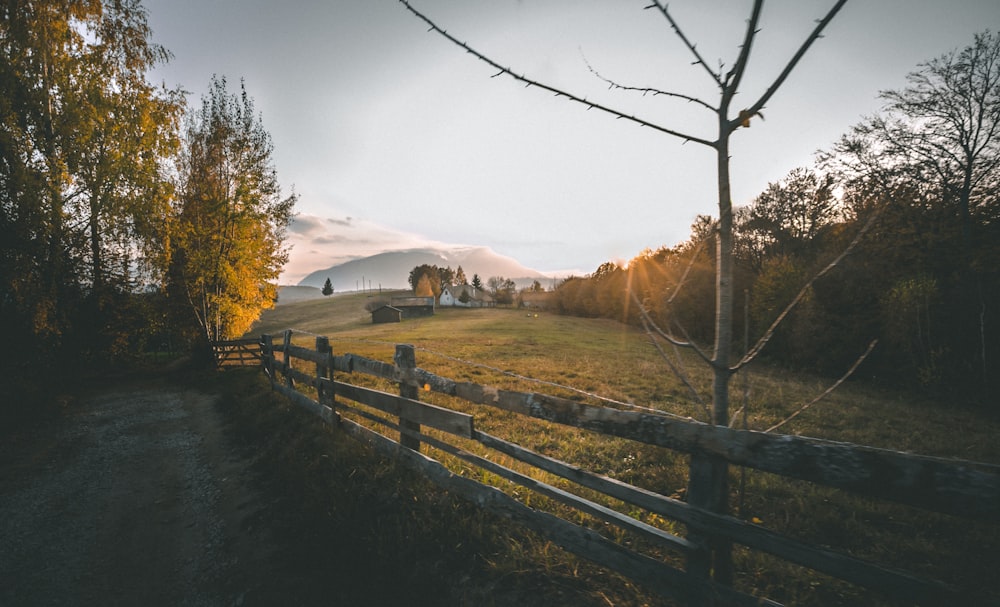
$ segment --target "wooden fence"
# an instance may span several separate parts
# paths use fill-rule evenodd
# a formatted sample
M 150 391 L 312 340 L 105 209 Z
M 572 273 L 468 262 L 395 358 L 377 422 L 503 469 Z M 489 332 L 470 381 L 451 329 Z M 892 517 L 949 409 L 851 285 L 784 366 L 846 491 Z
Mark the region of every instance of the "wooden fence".
M 703 568 L 692 565 L 705 560 L 706 538 L 741 545 L 881 593 L 910 604 L 945 605 L 969 604 L 964 591 L 918 575 L 899 571 L 790 538 L 756 524 L 720 514 L 553 459 L 476 429 L 471 415 L 417 400 L 421 390 L 444 394 L 471 403 L 703 457 L 718 458 L 729 463 L 932 511 L 980 520 L 997 521 L 1000 514 L 1000 475 L 966 462 L 915 455 L 824 440 L 733 429 L 653 413 L 618 410 L 539 393 L 510 391 L 441 377 L 417 367 L 413 346 L 396 345 L 394 365 L 350 354 L 334 355 L 326 337 L 315 337 L 315 348 L 292 345 L 292 332 L 287 330 L 276 344 L 273 335 L 261 336 L 262 367 L 275 389 L 330 424 L 338 425 L 350 435 L 403 458 L 443 487 L 533 529 L 571 552 L 614 570 L 658 592 L 690 604 L 779 605 L 767 599 L 746 595 L 709 578 Z M 528 506 L 500 490 L 458 474 L 419 451 L 422 443 L 639 536 L 688 560 L 684 570 L 613 541 L 591 529 Z M 687 537 L 682 537 L 472 453 L 447 440 L 448 435 L 472 440 L 527 465 L 687 526 Z M 334 379 L 334 372 L 369 375 L 399 383 L 399 395 L 388 393 Z M 344 410 L 399 432 L 400 442 L 340 415 Z M 391 417 L 358 409 L 357 402 Z M 440 431 L 435 438 L 422 430 L 426 427 Z M 308 386 L 315 399 L 299 390 Z
M 261 352 L 258 338 L 243 338 L 243 339 L 212 342 L 211 346 L 217 366 L 236 365 L 241 366 L 261 364 Z

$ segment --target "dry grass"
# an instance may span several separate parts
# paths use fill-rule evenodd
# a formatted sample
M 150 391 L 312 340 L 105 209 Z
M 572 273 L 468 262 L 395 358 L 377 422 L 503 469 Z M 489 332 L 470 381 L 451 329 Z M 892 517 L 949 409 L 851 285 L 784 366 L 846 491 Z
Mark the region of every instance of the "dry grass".
M 365 296 L 350 295 L 280 307 L 265 314 L 254 333 L 273 332 L 291 328 L 329 336 L 334 349 L 390 362 L 396 342 L 416 345 L 418 366 L 445 377 L 524 391 L 540 391 L 599 403 L 580 391 L 686 416 L 702 417 L 700 407 L 689 399 L 687 389 L 669 372 L 642 331 L 607 320 L 584 319 L 507 309 L 481 310 L 442 309 L 432 318 L 408 320 L 400 324 L 372 325 L 364 308 Z M 747 473 L 742 515 L 785 534 L 894 567 L 909 570 L 972 590 L 986 602 L 1000 599 L 988 583 L 1000 555 L 1000 531 L 995 524 L 973 524 L 900 506 L 862 499 L 806 483 L 752 471 Z M 850 382 L 782 428 L 784 432 L 931 455 L 1000 463 L 1000 444 L 995 439 L 1000 421 L 962 403 L 931 402 L 913 394 L 890 393 L 861 381 Z M 688 458 L 659 448 L 600 436 L 465 404 L 444 396 L 423 392 L 421 399 L 473 413 L 477 428 L 579 466 L 668 495 L 684 493 Z M 877 596 L 760 554 L 737 549 L 738 587 L 793 604 L 814 605 L 882 604 Z M 832 380 L 793 374 L 758 364 L 749 374 L 748 426 L 760 430 L 775 424 L 826 389 Z M 707 395 L 710 375 L 692 356 L 683 359 L 694 384 Z M 534 506 L 575 515 L 535 495 L 498 483 Z M 568 555 L 553 556 L 543 542 L 541 552 L 524 557 L 539 563 L 575 563 Z M 606 504 L 678 533 L 672 524 L 619 504 Z M 432 454 L 467 474 L 486 474 L 437 453 Z M 742 404 L 739 379 L 733 383 L 733 410 Z M 732 470 L 734 511 L 741 470 Z M 518 375 L 567 386 L 573 390 L 522 380 Z M 567 482 L 535 473 L 545 481 L 565 487 Z M 600 525 L 581 516 L 581 523 Z M 311 345 L 306 335 L 301 344 Z
M 279 544 L 275 565 L 259 604 L 330 605 L 467 605 L 533 607 L 570 604 L 585 606 L 670 604 L 644 594 L 626 579 L 564 554 L 543 538 L 513 527 L 507 522 L 437 488 L 407 468 L 332 430 L 270 391 L 260 373 L 234 369 L 214 378 L 210 385 L 224 395 L 221 406 L 229 424 L 229 432 L 254 455 L 258 480 L 270 504 L 254 525 L 266 525 Z

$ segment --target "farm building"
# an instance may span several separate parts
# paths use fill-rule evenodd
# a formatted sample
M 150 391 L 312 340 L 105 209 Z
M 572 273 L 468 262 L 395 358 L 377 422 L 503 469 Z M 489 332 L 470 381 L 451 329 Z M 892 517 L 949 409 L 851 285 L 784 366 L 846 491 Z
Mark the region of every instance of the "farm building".
M 431 296 L 429 297 L 392 297 L 390 301 L 390 306 L 399 309 L 403 318 L 410 318 L 428 316 L 434 315 L 435 297 Z
M 372 324 L 390 323 L 394 322 L 397 323 L 401 321 L 403 311 L 390 305 L 384 305 L 372 311 Z
M 489 307 L 493 305 L 493 299 L 488 293 L 471 285 L 466 284 L 464 285 L 447 285 L 443 287 L 440 297 L 440 306 L 468 307 Z

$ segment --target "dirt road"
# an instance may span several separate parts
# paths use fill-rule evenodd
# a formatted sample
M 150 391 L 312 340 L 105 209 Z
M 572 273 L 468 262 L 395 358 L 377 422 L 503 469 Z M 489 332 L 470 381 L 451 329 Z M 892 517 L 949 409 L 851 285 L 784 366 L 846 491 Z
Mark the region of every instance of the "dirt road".
M 245 454 L 229 443 L 211 396 L 150 382 L 119 387 L 84 399 L 54 427 L 0 447 L 0 605 L 240 605 L 253 603 L 273 552 L 267 531 L 260 524 L 261 501 L 254 491 Z

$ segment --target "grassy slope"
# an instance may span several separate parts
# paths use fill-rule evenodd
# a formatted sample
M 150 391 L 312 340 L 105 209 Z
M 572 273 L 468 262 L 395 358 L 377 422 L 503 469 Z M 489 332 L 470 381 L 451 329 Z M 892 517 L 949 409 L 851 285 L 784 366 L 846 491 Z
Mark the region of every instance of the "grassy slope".
M 571 558 L 543 559 L 538 556 L 555 551 L 551 544 L 528 533 L 511 530 L 507 522 L 435 488 L 409 470 L 328 428 L 268 389 L 265 380 L 257 371 L 233 370 L 211 384 L 224 394 L 220 406 L 228 421 L 228 433 L 254 455 L 256 474 L 270 505 L 251 524 L 269 529 L 278 546 L 271 572 L 258 591 L 246 597 L 246 605 L 398 605 L 431 606 L 466 605 L 534 607 L 568 604 L 584 606 L 665 604 L 655 597 L 646 597 L 625 579 Z
M 456 362 L 438 354 L 584 390 L 606 397 L 703 419 L 701 408 L 690 400 L 688 390 L 676 379 L 641 330 L 603 319 L 586 319 L 511 309 L 439 309 L 434 317 L 408 320 L 398 324 L 372 325 L 364 306 L 367 296 L 354 294 L 281 306 L 265 312 L 251 334 L 276 333 L 288 328 L 329 336 L 336 352 L 351 352 L 390 361 L 395 343 L 409 343 L 418 347 L 418 366 L 456 379 L 485 376 L 511 386 L 513 380 Z M 1000 463 L 1000 442 L 995 440 L 1000 421 L 964 404 L 929 400 L 916 393 L 889 392 L 860 381 L 847 383 L 782 428 L 781 432 L 850 442 L 924 454 Z M 790 373 L 758 364 L 750 373 L 749 428 L 761 430 L 781 420 L 825 390 L 833 380 Z M 703 395 L 708 392 L 710 375 L 692 356 L 685 356 L 686 368 Z M 740 379 L 733 381 L 733 410 L 743 403 Z M 521 384 L 522 389 L 543 390 L 536 384 Z M 308 345 L 308 336 L 296 340 Z
M 291 328 L 329 336 L 336 352 L 352 352 L 389 362 L 395 342 L 417 345 L 417 365 L 445 376 L 516 389 L 545 391 L 585 400 L 579 393 L 521 381 L 498 370 L 552 382 L 639 405 L 703 419 L 700 408 L 660 359 L 642 332 L 608 320 L 583 319 L 505 309 L 483 310 L 442 309 L 432 318 L 409 320 L 399 324 L 373 325 L 363 307 L 368 299 L 362 294 L 285 305 L 264 314 L 254 334 Z M 1000 553 L 1000 533 L 995 526 L 973 525 L 888 504 L 873 503 L 762 473 L 747 473 L 743 515 L 790 535 L 897 567 L 918 571 L 972 589 L 985 598 L 998 598 L 984 585 Z M 786 432 L 933 455 L 1000 463 L 1000 445 L 995 439 L 1000 423 L 960 404 L 927 401 L 917 396 L 890 393 L 851 381 L 781 429 Z M 583 433 L 472 410 L 478 426 L 549 454 L 667 494 L 683 494 L 687 459 L 667 451 L 620 441 L 599 440 Z M 877 600 L 857 590 L 759 555 L 738 551 L 739 585 L 796 604 L 862 604 Z M 757 366 L 749 378 L 748 423 L 753 430 L 767 428 L 822 392 L 830 381 Z M 706 394 L 710 376 L 690 357 L 686 365 L 694 384 Z M 448 405 L 448 399 L 428 394 L 427 400 Z M 738 487 L 740 472 L 733 470 L 732 487 Z M 740 398 L 739 382 L 735 382 L 734 401 Z

